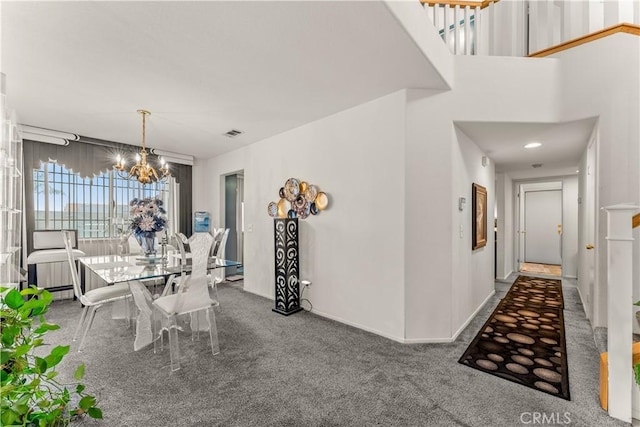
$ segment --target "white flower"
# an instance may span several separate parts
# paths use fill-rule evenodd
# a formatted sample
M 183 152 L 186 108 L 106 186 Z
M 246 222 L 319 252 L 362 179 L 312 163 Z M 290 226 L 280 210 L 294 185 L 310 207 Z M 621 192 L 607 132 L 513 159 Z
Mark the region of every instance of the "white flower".
M 153 231 L 154 225 L 154 218 L 150 216 L 146 216 L 141 219 L 141 220 L 139 224 L 139 228 L 144 231 Z

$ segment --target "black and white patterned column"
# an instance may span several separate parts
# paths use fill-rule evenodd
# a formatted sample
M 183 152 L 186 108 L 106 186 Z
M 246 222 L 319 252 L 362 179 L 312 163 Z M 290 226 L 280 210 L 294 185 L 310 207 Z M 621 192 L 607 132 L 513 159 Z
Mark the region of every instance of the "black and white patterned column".
M 299 274 L 298 231 L 298 218 L 274 218 L 274 225 L 275 255 L 275 306 L 274 311 L 284 315 L 289 315 L 302 310 L 300 303 Z

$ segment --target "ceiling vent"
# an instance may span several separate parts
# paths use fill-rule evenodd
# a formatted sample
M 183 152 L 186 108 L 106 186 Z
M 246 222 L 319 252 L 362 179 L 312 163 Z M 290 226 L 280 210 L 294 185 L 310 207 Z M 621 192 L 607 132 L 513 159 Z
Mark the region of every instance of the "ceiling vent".
M 233 129 L 229 131 L 223 134 L 223 135 L 227 137 L 232 138 L 236 137 L 244 133 L 245 132 L 235 129 Z
M 532 164 L 532 167 L 535 168 L 539 168 L 543 166 L 543 164 L 541 163 L 535 163 L 537 164 Z

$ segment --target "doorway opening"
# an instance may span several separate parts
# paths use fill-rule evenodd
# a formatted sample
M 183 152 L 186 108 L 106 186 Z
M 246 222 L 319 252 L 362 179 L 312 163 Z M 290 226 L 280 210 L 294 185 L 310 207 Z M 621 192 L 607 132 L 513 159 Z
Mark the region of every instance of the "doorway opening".
M 223 177 L 224 187 L 223 203 L 224 209 L 223 215 L 224 227 L 229 229 L 229 233 L 225 250 L 225 258 L 243 263 L 244 241 L 244 176 L 243 171 L 238 171 Z M 233 282 L 243 280 L 244 276 L 244 266 L 238 267 L 227 267 L 225 273 L 225 280 Z
M 553 276 L 562 277 L 562 265 L 544 264 L 533 263 L 527 262 L 523 262 L 519 272 L 523 272 L 536 274 Z
M 563 211 L 563 181 L 554 181 L 552 182 L 537 182 L 520 184 L 518 193 L 519 203 L 519 244 L 518 271 L 521 272 L 562 277 Z

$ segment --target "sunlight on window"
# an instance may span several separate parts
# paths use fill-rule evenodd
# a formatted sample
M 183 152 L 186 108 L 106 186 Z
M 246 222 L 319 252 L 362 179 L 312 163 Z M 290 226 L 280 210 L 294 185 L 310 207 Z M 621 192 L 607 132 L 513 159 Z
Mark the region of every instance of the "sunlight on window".
M 156 197 L 166 202 L 169 198 L 169 185 L 165 183 L 157 183 L 144 186 L 137 182 L 121 178 L 112 171 L 102 173 L 92 178 L 83 178 L 55 162 L 41 163 L 41 169 L 33 169 L 33 191 L 35 215 L 35 229 L 77 229 L 80 239 L 117 237 L 127 232 L 128 221 L 130 209 L 129 202 L 135 198 Z

